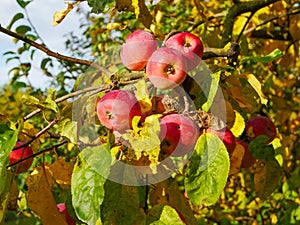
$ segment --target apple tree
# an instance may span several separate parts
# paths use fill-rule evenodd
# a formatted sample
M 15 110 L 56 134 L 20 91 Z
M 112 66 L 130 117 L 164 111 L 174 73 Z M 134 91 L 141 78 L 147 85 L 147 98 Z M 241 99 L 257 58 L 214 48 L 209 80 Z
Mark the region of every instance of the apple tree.
M 188 1 L 178 0 L 152 1 L 135 0 L 75 1 L 66 3 L 66 8 L 54 14 L 53 25 L 60 26 L 71 10 L 77 10 L 79 15 L 84 15 L 84 22 L 74 25 L 81 28 L 82 35 L 76 37 L 72 32 L 65 37 L 65 43 L 70 55 L 64 55 L 48 48 L 29 19 L 27 7 L 35 1 L 16 0 L 23 12 L 12 16 L 10 24 L 0 24 L 0 34 L 12 37 L 17 47 L 3 54 L 12 67 L 9 73 L 12 81 L 1 88 L 0 97 L 0 224 L 125 224 L 297 224 L 300 220 L 299 194 L 300 90 L 299 68 L 300 2 L 287 0 L 241 1 Z M 52 82 L 45 91 L 31 86 L 30 79 L 34 60 L 39 60 L 40 75 L 51 77 Z M 80 8 L 83 1 L 88 3 L 90 11 L 85 12 Z M 37 52 L 45 53 L 42 58 L 37 59 Z

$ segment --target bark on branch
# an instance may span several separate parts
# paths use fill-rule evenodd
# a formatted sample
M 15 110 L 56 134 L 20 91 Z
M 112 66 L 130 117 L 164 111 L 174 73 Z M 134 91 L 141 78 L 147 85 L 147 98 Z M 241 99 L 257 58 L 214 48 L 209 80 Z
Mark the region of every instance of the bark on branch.
M 27 37 L 14 32 L 2 27 L 0 23 L 0 32 L 4 33 L 10 36 L 18 39 L 23 41 L 47 54 L 49 56 L 54 57 L 61 60 L 70 62 L 83 65 L 91 66 L 101 71 L 107 72 L 106 69 L 97 64 L 87 60 L 80 59 L 67 56 L 60 54 L 49 49 L 43 45 L 40 44 L 28 38 Z
M 256 0 L 252 0 L 254 1 L 244 2 L 238 2 L 236 3 L 229 9 L 224 22 L 224 30 L 222 35 L 223 39 L 223 44 L 226 45 L 227 43 L 232 41 L 232 32 L 234 24 L 235 18 L 240 15 L 244 13 L 250 12 L 254 13 L 260 9 L 278 1 L 280 0 L 262 0 L 258 1 Z

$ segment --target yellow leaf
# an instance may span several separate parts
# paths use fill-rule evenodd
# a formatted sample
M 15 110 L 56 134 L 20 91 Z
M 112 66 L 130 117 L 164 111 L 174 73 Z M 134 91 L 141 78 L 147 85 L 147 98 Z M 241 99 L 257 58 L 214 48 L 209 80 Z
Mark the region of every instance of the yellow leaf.
M 50 170 L 51 170 L 53 174 L 53 178 L 55 179 L 56 183 L 60 185 L 61 188 L 67 190 L 70 188 L 72 172 L 73 171 L 73 167 L 64 160 L 64 159 L 60 157 L 50 166 Z
M 246 74 L 247 81 L 248 81 L 251 86 L 252 86 L 259 96 L 261 100 L 262 104 L 267 104 L 268 100 L 267 98 L 262 91 L 262 87 L 260 81 L 252 74 Z
M 233 134 L 235 137 L 239 137 L 243 132 L 245 127 L 245 121 L 243 117 L 242 117 L 240 113 L 235 110 L 234 109 L 235 115 L 235 120 L 233 125 L 231 129 L 230 129 Z
M 238 16 L 238 17 L 235 21 L 233 29 L 233 34 L 236 35 L 240 34 L 240 33 L 242 30 L 244 26 L 247 21 L 248 18 L 247 18 L 246 14 L 242 14 L 244 15 Z M 251 14 L 247 14 L 248 16 Z
M 81 3 L 79 2 L 81 1 L 79 1 L 74 4 L 74 5 L 70 3 L 68 3 L 67 2 L 68 6 L 66 10 L 63 10 L 59 12 L 55 12 L 53 18 L 53 23 L 52 21 L 53 26 L 55 26 L 62 22 L 63 20 L 67 15 L 74 7 L 75 6 Z
M 148 90 L 147 85 L 144 79 L 141 79 L 141 80 L 137 82 L 136 87 L 137 88 L 136 97 L 140 104 L 142 113 L 148 112 L 149 111 L 152 109 L 152 105 L 151 100 L 149 97 L 149 93 Z
M 237 144 L 230 158 L 230 170 L 229 175 L 235 174 L 239 172 L 241 167 L 242 161 L 244 154 L 245 150 L 243 146 L 241 144 Z
M 138 17 L 140 13 L 140 9 L 138 4 L 139 2 L 139 0 L 132 0 L 132 6 L 134 7 L 135 11 L 136 18 L 138 18 Z
M 126 140 L 128 140 L 135 153 L 137 157 L 137 161 L 142 156 L 142 152 L 144 155 L 148 155 L 151 162 L 156 163 L 158 162 L 158 158 L 160 149 L 160 141 L 159 137 L 160 127 L 159 120 L 160 114 L 155 114 L 150 116 L 146 117 L 145 122 L 144 122 L 142 127 L 138 127 L 138 123 L 139 117 L 134 117 L 132 126 L 133 128 L 132 130 L 128 130 L 127 133 L 123 134 L 122 137 Z
M 54 225 L 52 224 L 68 225 L 64 218 L 64 216 L 60 214 L 57 208 L 55 200 L 52 193 L 53 183 L 52 176 L 48 166 L 43 167 L 45 168 L 39 167 L 35 168 L 35 170 L 28 176 L 26 180 L 26 184 L 28 187 L 28 206 L 40 216 L 43 225 Z

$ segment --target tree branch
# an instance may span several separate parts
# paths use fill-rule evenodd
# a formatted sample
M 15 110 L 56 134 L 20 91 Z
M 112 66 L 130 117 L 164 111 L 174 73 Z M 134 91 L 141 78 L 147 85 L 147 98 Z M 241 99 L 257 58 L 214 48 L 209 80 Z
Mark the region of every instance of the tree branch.
M 45 53 L 49 56 L 54 57 L 61 60 L 70 62 L 83 65 L 91 66 L 102 71 L 107 72 L 107 70 L 103 67 L 97 64 L 87 60 L 80 59 L 67 56 L 60 54 L 56 52 L 52 51 L 46 47 L 36 42 L 31 40 L 25 36 L 19 34 L 2 27 L 0 23 L 0 32 L 4 33 L 19 40 L 21 40 L 38 49 Z
M 30 140 L 25 143 L 14 148 L 12 149 L 14 150 L 19 149 L 25 147 L 26 147 L 30 144 L 35 140 L 45 133 L 46 132 L 52 127 L 59 121 L 56 117 L 52 122 L 51 122 L 45 127 L 40 131 L 34 135 L 31 139 L 32 140 Z
M 34 158 L 34 157 L 49 151 L 54 150 L 52 149 L 57 148 L 69 142 L 66 140 L 62 142 L 57 144 L 45 149 L 33 154 L 26 157 L 22 158 L 19 160 L 13 163 L 8 165 L 6 168 L 12 167 L 30 158 Z
M 232 32 L 234 24 L 235 18 L 240 15 L 247 12 L 251 12 L 254 13 L 260 9 L 278 1 L 280 0 L 263 0 L 259 1 L 253 0 L 254 1 L 244 2 L 238 2 L 231 7 L 228 12 L 224 22 L 224 30 L 222 35 L 223 39 L 223 44 L 225 45 L 232 40 Z
M 62 102 L 68 99 L 85 93 L 91 91 L 97 91 L 97 93 L 103 91 L 108 90 L 112 88 L 111 85 L 107 84 L 103 85 L 99 86 L 101 87 L 90 87 L 80 90 L 76 91 L 72 93 L 68 94 L 56 99 L 55 102 L 58 103 Z M 29 119 L 35 115 L 41 112 L 42 110 L 40 109 L 38 109 L 34 111 L 27 115 L 23 118 L 24 120 L 25 121 Z

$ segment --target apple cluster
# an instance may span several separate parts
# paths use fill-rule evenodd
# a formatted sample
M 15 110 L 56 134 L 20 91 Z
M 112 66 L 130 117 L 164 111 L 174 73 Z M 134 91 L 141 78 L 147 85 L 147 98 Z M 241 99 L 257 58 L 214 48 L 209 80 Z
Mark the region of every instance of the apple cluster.
M 146 67 L 146 73 L 153 85 L 159 89 L 164 90 L 173 88 L 182 83 L 186 78 L 187 72 L 195 68 L 200 63 L 203 52 L 203 45 L 200 39 L 196 36 L 188 32 L 180 32 L 171 36 L 164 42 L 162 46 L 158 48 L 158 42 L 152 34 L 143 30 L 138 30 L 128 35 L 124 44 L 122 45 L 120 54 L 122 63 L 130 70 L 135 71 L 140 71 Z
M 264 144 L 267 145 L 273 141 L 276 136 L 276 127 L 272 121 L 268 117 L 264 116 L 256 116 L 251 118 L 250 118 L 246 125 L 245 130 L 246 137 L 241 139 L 236 140 L 230 129 L 227 127 L 221 130 L 214 130 L 211 128 L 206 129 L 206 132 L 212 132 L 216 134 L 223 142 L 226 147 L 228 152 L 230 156 L 235 153 L 233 152 L 238 150 L 237 145 L 243 148 L 243 156 L 240 167 L 243 168 L 248 168 L 252 166 L 256 162 L 256 158 L 253 157 L 249 149 L 249 143 L 254 140 L 258 137 L 262 135 L 266 136 L 267 140 Z
M 266 142 L 261 144 L 267 145 L 271 143 L 275 138 L 277 133 L 275 124 L 273 123 L 271 119 L 265 116 L 257 116 L 250 118 L 246 125 L 245 131 L 246 133 L 246 139 L 239 142 L 244 148 L 244 156 L 242 161 L 242 165 L 241 167 L 247 168 L 251 166 L 255 163 L 256 159 L 252 156 L 248 146 L 250 142 L 255 140 L 257 137 L 262 136 L 262 135 L 266 137 Z
M 172 156 L 183 156 L 192 150 L 199 136 L 199 129 L 192 119 L 185 115 L 176 113 L 165 113 L 165 108 L 161 96 L 153 96 L 151 100 L 152 104 L 151 110 L 144 113 L 142 113 L 140 104 L 133 93 L 126 90 L 114 90 L 105 94 L 97 103 L 97 115 L 101 123 L 106 127 L 112 131 L 116 131 L 122 134 L 127 130 L 132 128 L 132 120 L 134 116 L 142 117 L 141 122 L 143 122 L 144 118 L 152 114 L 164 114 L 160 119 L 160 130 L 159 137 L 161 141 L 161 154 L 164 156 L 168 156 L 172 154 Z

